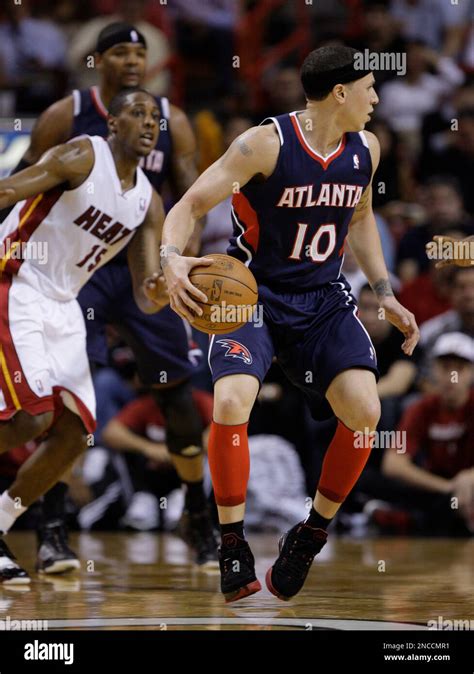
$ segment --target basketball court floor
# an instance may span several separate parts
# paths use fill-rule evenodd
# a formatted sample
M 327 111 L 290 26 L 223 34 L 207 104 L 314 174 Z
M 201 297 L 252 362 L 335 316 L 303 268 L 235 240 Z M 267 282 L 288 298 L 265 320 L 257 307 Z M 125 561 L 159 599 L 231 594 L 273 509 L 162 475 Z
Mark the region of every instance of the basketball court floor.
M 227 606 L 219 592 L 219 576 L 217 568 L 204 570 L 193 565 L 185 544 L 172 534 L 138 533 L 73 533 L 70 540 L 82 559 L 82 570 L 72 575 L 51 577 L 34 575 L 35 538 L 33 533 L 14 532 L 8 536 L 8 543 L 22 565 L 33 574 L 30 586 L 4 587 L 0 588 L 0 619 L 47 621 L 42 629 L 93 630 L 308 630 L 428 630 L 429 621 L 469 620 L 474 628 L 474 540 L 444 539 L 384 538 L 358 540 L 333 538 L 316 559 L 304 590 L 290 602 L 280 602 L 264 588 L 260 593 Z M 248 537 L 257 561 L 257 574 L 263 584 L 265 573 L 277 554 L 277 535 L 255 534 Z

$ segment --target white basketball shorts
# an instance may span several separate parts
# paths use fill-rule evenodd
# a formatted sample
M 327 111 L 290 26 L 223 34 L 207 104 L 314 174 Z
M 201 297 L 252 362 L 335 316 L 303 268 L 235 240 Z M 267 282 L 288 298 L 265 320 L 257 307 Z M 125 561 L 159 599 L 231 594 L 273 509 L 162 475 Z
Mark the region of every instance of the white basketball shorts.
M 0 275 L 0 420 L 8 420 L 17 412 L 22 410 L 32 415 L 53 411 L 57 419 L 65 406 L 80 417 L 89 433 L 95 430 L 95 395 L 86 350 L 86 332 L 82 312 L 76 300 L 61 302 L 44 295 L 18 276 Z

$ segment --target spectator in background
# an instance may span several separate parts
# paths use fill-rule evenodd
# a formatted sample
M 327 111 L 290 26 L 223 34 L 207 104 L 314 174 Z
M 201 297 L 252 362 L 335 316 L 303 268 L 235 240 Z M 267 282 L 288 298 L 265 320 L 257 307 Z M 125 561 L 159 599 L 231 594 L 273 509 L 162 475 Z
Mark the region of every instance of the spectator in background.
M 3 85 L 16 91 L 16 112 L 21 113 L 38 113 L 64 94 L 67 82 L 67 74 L 65 67 L 67 50 L 66 41 L 60 29 L 49 20 L 32 18 L 28 0 L 22 0 L 22 4 L 5 3 L 0 10 L 0 62 L 4 80 Z
M 233 60 L 235 53 L 235 34 L 239 13 L 239 3 L 234 0 L 200 0 L 194 3 L 187 0 L 169 0 L 169 7 L 175 18 L 175 27 L 177 35 L 177 47 L 180 54 L 187 62 L 188 75 L 186 84 L 188 90 L 194 85 L 189 76 L 195 62 L 204 56 L 211 71 L 208 86 L 198 92 L 201 97 L 209 92 L 218 97 L 231 93 L 235 74 Z
M 453 116 L 457 123 L 457 128 L 449 131 L 450 144 L 446 147 L 439 149 L 434 148 L 429 151 L 421 158 L 420 169 L 421 176 L 429 176 L 441 172 L 451 175 L 458 180 L 467 211 L 472 215 L 474 214 L 474 191 L 472 187 L 472 177 L 474 173 L 474 88 L 472 87 L 463 91 L 464 95 L 458 103 L 458 108 Z
M 268 116 L 274 116 L 298 110 L 303 110 L 306 106 L 306 99 L 302 87 L 300 73 L 298 68 L 286 65 L 282 65 L 274 69 L 265 77 L 264 86 L 265 91 L 268 101 L 266 105 L 266 111 L 262 111 L 260 115 L 262 120 Z
M 470 6 L 470 0 L 459 0 L 455 2 L 443 0 L 390 0 L 390 13 L 399 24 L 402 36 L 408 40 L 423 40 L 431 48 L 441 54 L 456 57 L 461 49 L 466 24 L 469 20 Z
M 423 528 L 428 532 L 447 535 L 455 533 L 474 533 L 474 388 L 474 339 L 462 333 L 443 334 L 436 342 L 433 351 L 434 360 L 433 371 L 436 389 L 433 395 L 425 396 L 407 409 L 399 425 L 399 430 L 406 434 L 406 452 L 387 450 L 384 456 L 382 467 L 383 475 L 392 480 L 397 480 L 409 487 L 409 491 L 400 491 L 396 499 L 396 489 L 392 489 L 394 499 L 403 507 L 410 502 L 421 511 Z M 453 506 L 452 497 L 456 499 Z
M 382 410 L 378 430 L 392 430 L 399 420 L 401 399 L 412 388 L 416 375 L 416 366 L 412 358 L 405 355 L 401 348 L 403 341 L 403 335 L 398 331 L 384 318 L 380 316 L 379 304 L 369 284 L 365 284 L 360 291 L 358 299 L 358 316 L 366 329 L 375 348 L 380 378 L 377 384 L 377 388 L 381 403 Z
M 405 41 L 400 34 L 399 26 L 394 18 L 389 11 L 388 4 L 388 0 L 364 0 L 363 4 L 364 8 L 362 26 L 362 32 L 358 40 L 350 45 L 363 51 L 367 48 L 370 52 L 381 53 L 400 53 L 405 51 Z M 378 69 L 373 72 L 378 87 L 396 76 L 396 71 Z
M 145 37 L 147 44 L 147 64 L 148 68 L 144 86 L 155 95 L 167 95 L 170 79 L 168 62 L 171 55 L 171 49 L 167 38 L 163 32 L 145 20 L 145 0 L 120 0 L 118 14 L 97 17 L 90 20 L 79 29 L 69 47 L 69 63 L 77 78 L 77 86 L 81 89 L 90 87 L 97 83 L 95 69 L 87 66 L 87 57 L 93 54 L 100 31 L 111 23 L 122 21 L 135 26 Z
M 411 147 L 413 152 L 418 153 L 421 145 L 421 131 L 423 117 L 437 108 L 445 97 L 449 96 L 464 81 L 464 74 L 452 59 L 448 57 L 441 57 L 435 50 L 426 47 L 422 42 L 418 41 L 407 44 L 406 75 L 398 77 L 383 85 L 380 91 L 380 103 L 378 107 L 378 115 L 386 120 L 392 129 L 402 134 Z M 430 67 L 434 69 L 435 74 L 429 72 Z
M 450 229 L 458 230 L 464 236 L 474 235 L 474 227 L 472 219 L 465 214 L 462 196 L 457 181 L 449 176 L 434 176 L 425 182 L 421 189 L 420 200 L 425 209 L 426 216 L 424 224 L 409 229 L 400 241 L 398 252 L 398 274 L 403 283 L 407 283 L 413 280 L 418 274 L 427 272 L 429 268 L 429 261 L 426 255 L 425 247 L 434 235 L 443 233 Z
M 461 332 L 472 338 L 474 334 L 474 266 L 470 267 L 460 267 L 454 268 L 454 275 L 451 294 L 452 309 L 427 321 L 421 326 L 419 348 L 422 355 L 419 376 L 421 389 L 428 392 L 432 389 L 432 382 L 430 376 L 431 361 L 433 357 L 434 346 L 439 337 L 448 332 Z
M 174 456 L 169 454 L 165 442 L 165 420 L 152 395 L 142 396 L 128 404 L 108 423 L 103 432 L 103 440 L 111 448 L 125 453 L 127 465 L 132 479 L 134 493 L 123 522 L 135 523 L 138 528 L 144 528 L 136 524 L 141 520 L 148 523 L 146 528 L 156 528 L 159 522 L 159 498 L 165 496 L 180 485 L 180 478 L 174 464 L 179 468 Z M 183 516 L 180 526 L 181 535 L 194 551 L 197 564 L 201 565 L 214 561 L 216 545 L 209 517 L 203 517 L 203 512 L 207 510 L 207 504 L 202 498 L 202 490 L 192 490 L 194 482 L 188 481 L 186 490 Z M 209 426 L 212 420 L 213 399 L 211 394 L 194 390 L 193 397 L 205 429 Z M 196 464 L 196 482 L 203 483 L 202 458 L 200 455 Z M 194 461 L 191 453 L 188 458 L 179 457 L 179 461 Z
M 433 318 L 451 309 L 451 297 L 452 283 L 454 274 L 452 266 L 439 269 L 436 268 L 436 259 L 429 262 L 428 271 L 421 273 L 413 280 L 403 285 L 399 295 L 400 302 L 410 310 L 415 315 L 418 325 L 420 325 Z M 456 232 L 449 232 L 449 236 L 454 236 Z M 462 238 L 460 235 L 455 238 Z

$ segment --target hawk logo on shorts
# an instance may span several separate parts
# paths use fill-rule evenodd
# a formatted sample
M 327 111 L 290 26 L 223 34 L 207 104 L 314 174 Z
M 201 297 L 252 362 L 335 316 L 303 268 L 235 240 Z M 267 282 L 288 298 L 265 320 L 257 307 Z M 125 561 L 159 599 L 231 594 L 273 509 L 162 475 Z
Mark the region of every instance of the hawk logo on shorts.
M 250 352 L 245 346 L 238 342 L 234 340 L 230 339 L 222 339 L 217 341 L 222 347 L 227 349 L 225 357 L 237 358 L 243 360 L 247 364 L 251 364 L 253 361 L 252 356 Z

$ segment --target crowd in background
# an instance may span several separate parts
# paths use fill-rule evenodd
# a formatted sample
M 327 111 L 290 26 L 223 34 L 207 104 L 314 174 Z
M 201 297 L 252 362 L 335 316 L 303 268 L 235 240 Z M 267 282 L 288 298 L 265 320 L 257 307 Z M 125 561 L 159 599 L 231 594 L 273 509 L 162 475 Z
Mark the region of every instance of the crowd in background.
M 392 285 L 402 303 L 413 312 L 421 328 L 421 340 L 413 358 L 404 357 L 401 334 L 379 315 L 377 302 L 350 250 L 346 249 L 343 270 L 359 303 L 359 316 L 375 346 L 381 378 L 378 383 L 383 413 L 378 430 L 391 446 L 375 447 L 367 468 L 339 516 L 335 526 L 354 535 L 367 532 L 466 535 L 474 533 L 474 267 L 439 267 L 426 256 L 425 245 L 438 233 L 460 238 L 474 235 L 474 3 L 470 0 L 320 0 L 309 4 L 292 0 L 275 5 L 265 22 L 260 45 L 262 56 L 277 48 L 299 25 L 302 4 L 307 15 L 311 49 L 338 41 L 374 53 L 406 54 L 404 73 L 385 69 L 374 71 L 380 103 L 369 126 L 381 142 L 381 161 L 373 183 L 374 209 Z M 3 117 L 34 116 L 74 87 L 83 88 L 97 82 L 91 56 L 98 32 L 117 17 L 135 24 L 147 38 L 149 69 L 146 86 L 156 94 L 168 95 L 191 115 L 198 143 L 198 160 L 201 171 L 222 154 L 236 136 L 269 114 L 276 115 L 306 107 L 299 78 L 300 50 L 287 53 L 263 71 L 256 96 L 237 58 L 242 45 L 241 21 L 260 3 L 229 0 L 170 0 L 162 3 L 155 0 L 22 0 L 21 4 L 7 3 L 0 10 L 0 110 Z M 110 328 L 110 366 L 94 371 L 99 423 L 94 444 L 76 470 L 71 492 L 71 517 L 82 529 L 120 527 L 142 530 L 174 527 L 183 503 L 178 480 L 167 453 L 163 418 L 152 397 L 141 387 L 130 350 Z M 335 420 L 313 421 L 301 393 L 290 385 L 275 364 L 261 390 L 250 423 L 252 470 L 249 504 L 249 525 L 258 528 L 260 520 L 282 529 L 297 516 L 293 509 L 305 509 L 305 496 L 314 492 L 324 453 L 335 429 Z M 195 332 L 189 353 L 196 365 L 196 400 L 206 427 L 212 416 L 212 390 L 204 352 L 208 338 Z M 230 199 L 208 213 L 201 253 L 224 252 L 231 230 Z M 35 445 L 31 444 L 0 458 L 2 479 L 8 480 Z

